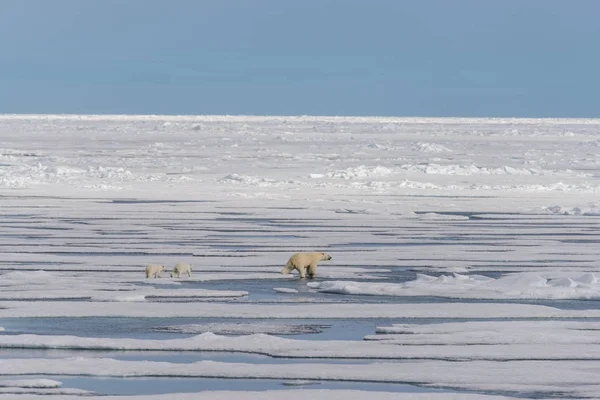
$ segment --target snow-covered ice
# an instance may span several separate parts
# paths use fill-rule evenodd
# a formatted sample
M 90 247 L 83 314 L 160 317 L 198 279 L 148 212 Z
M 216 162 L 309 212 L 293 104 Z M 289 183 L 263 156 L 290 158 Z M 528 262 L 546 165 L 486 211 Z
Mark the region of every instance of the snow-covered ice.
M 600 397 L 600 341 L 595 337 L 600 327 L 600 163 L 598 159 L 600 119 L 505 119 L 325 117 L 0 115 L 0 399 L 77 399 L 101 394 L 106 399 L 193 399 L 229 399 L 419 399 Z M 315 280 L 279 274 L 289 256 L 297 251 L 327 251 L 333 259 L 318 266 Z M 144 268 L 149 263 L 165 265 L 169 271 L 181 261 L 193 265 L 193 277 L 145 279 Z M 159 390 L 160 384 L 182 378 L 199 383 L 192 393 Z M 130 378 L 157 380 L 154 386 L 135 395 L 110 382 L 145 385 Z M 225 389 L 205 389 L 202 379 L 232 379 Z M 247 356 L 267 358 L 252 364 Z
M 207 331 L 201 326 L 184 326 L 166 330 L 170 332 L 192 333 L 204 330 L 206 333 L 182 339 L 164 339 L 160 340 L 134 339 L 81 338 L 73 336 L 17 335 L 4 336 L 0 342 L 0 349 L 43 349 L 149 351 L 220 351 L 259 354 L 282 358 L 358 359 L 412 360 L 416 359 L 461 360 L 491 360 L 496 361 L 519 360 L 600 360 L 600 341 L 596 336 L 598 325 L 572 329 L 558 324 L 554 326 L 542 323 L 540 327 L 532 328 L 526 324 L 510 321 L 496 333 L 497 322 L 479 323 L 478 330 L 468 331 L 474 327 L 469 323 L 463 323 L 464 326 L 449 332 L 436 332 L 435 328 L 421 332 L 416 328 L 414 333 L 379 334 L 365 337 L 365 341 L 334 340 L 320 341 L 276 337 L 268 334 L 257 334 L 237 336 L 220 336 Z M 261 327 L 256 324 L 247 326 L 215 325 L 215 331 L 232 334 L 254 330 L 273 334 L 312 333 L 319 331 L 314 326 L 279 327 L 283 333 L 277 332 L 276 326 Z M 549 334 L 544 331 L 543 327 L 554 328 Z
M 280 293 L 298 293 L 298 291 L 297 289 L 289 288 L 274 288 L 274 291 Z
M 489 303 L 442 303 L 364 304 L 353 302 L 327 306 L 321 302 L 309 303 L 298 301 L 291 304 L 274 300 L 270 304 L 250 303 L 191 302 L 176 308 L 172 303 L 140 302 L 131 302 L 126 307 L 118 300 L 107 302 L 69 302 L 48 300 L 42 303 L 29 301 L 6 301 L 2 303 L 4 309 L 0 309 L 0 318 L 37 317 L 127 317 L 234 318 L 259 319 L 267 318 L 288 319 L 332 319 L 417 318 L 442 319 L 446 318 L 459 319 L 484 318 L 492 316 L 496 318 L 600 318 L 600 310 L 592 309 L 561 309 L 545 305 Z
M 398 284 L 390 283 L 343 281 L 327 281 L 307 284 L 312 288 L 329 293 L 392 296 L 432 296 L 467 299 L 600 299 L 600 282 L 594 273 L 559 274 L 555 272 L 547 273 L 536 273 L 526 272 L 506 275 L 496 278 L 476 274 L 468 275 L 456 273 L 449 275 L 434 276 L 423 274 L 417 274 L 417 279 Z
M 374 398 L 382 400 L 401 400 L 405 399 L 428 400 L 505 400 L 509 397 L 492 395 L 457 393 L 404 393 L 398 392 L 394 393 L 373 391 L 347 390 L 331 390 L 303 389 L 295 391 L 291 390 L 247 391 L 206 391 L 202 393 L 202 400 L 229 400 L 233 398 L 244 400 L 279 400 L 283 398 L 290 400 L 303 400 L 307 398 L 318 400 L 370 400 Z M 132 396 L 102 396 L 102 400 L 163 400 L 166 395 L 134 395 Z M 170 393 L 168 398 L 174 400 L 195 400 L 199 398 L 197 393 Z M 46 398 L 39 395 L 18 395 L 12 394 L 6 397 L 0 394 L 0 399 L 5 398 L 19 400 L 38 400 Z M 52 400 L 58 400 L 90 399 L 89 395 L 81 395 L 70 394 L 65 396 L 53 395 Z
M 63 360 L 51 359 L 26 359 L 14 360 L 15 366 L 10 372 L 15 374 L 26 373 L 72 375 L 134 377 L 207 377 L 220 378 L 287 379 L 378 382 L 419 383 L 431 386 L 460 387 L 475 390 L 495 390 L 512 385 L 516 388 L 521 389 L 530 385 L 542 392 L 553 392 L 560 388 L 565 388 L 565 393 L 576 396 L 590 393 L 589 388 L 584 388 L 594 382 L 600 370 L 596 362 L 580 361 L 556 361 L 552 363 L 533 361 L 518 361 L 498 363 L 476 361 L 461 363 L 442 361 L 429 361 L 394 363 L 380 362 L 358 366 L 350 364 L 304 364 L 300 363 L 287 365 L 273 364 L 261 364 L 259 369 L 255 364 L 202 361 L 186 365 L 186 369 L 176 368 L 177 364 L 147 361 L 122 361 L 104 358 L 72 358 Z M 5 373 L 10 370 L 0 365 L 0 373 Z M 534 375 L 529 372 L 535 371 L 540 373 Z M 600 394 L 594 387 L 596 395 Z
M 29 379 L 21 380 L 16 379 L 12 380 L 0 380 L 0 387 L 10 387 L 33 388 L 57 388 L 61 386 L 61 382 L 53 380 L 47 379 L 43 379 L 27 380 Z

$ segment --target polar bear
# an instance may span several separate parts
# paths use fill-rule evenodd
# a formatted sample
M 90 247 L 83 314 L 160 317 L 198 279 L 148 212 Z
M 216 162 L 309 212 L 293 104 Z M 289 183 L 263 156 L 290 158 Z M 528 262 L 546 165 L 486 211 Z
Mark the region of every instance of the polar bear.
M 151 277 L 156 278 L 160 278 L 160 274 L 162 271 L 166 271 L 166 268 L 161 265 L 151 264 L 146 267 L 146 278 L 150 278 Z
M 310 278 L 313 278 L 316 274 L 317 263 L 322 260 L 331 260 L 332 257 L 326 253 L 322 252 L 306 252 L 304 253 L 297 253 L 291 256 L 286 265 L 281 272 L 283 274 L 287 274 L 296 269 L 299 273 L 301 278 L 305 278 L 305 268 Z
M 181 278 L 181 274 L 187 273 L 189 278 L 190 276 L 191 278 L 191 265 L 186 263 L 180 263 L 176 264 L 172 271 L 170 275 L 172 279 L 177 274 L 177 278 Z

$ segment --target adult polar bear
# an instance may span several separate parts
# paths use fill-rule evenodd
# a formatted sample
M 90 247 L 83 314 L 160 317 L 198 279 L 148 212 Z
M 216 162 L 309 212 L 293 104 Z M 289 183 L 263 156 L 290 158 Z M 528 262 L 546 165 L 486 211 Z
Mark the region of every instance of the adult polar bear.
M 167 270 L 166 269 L 163 265 L 161 265 L 151 264 L 146 267 L 146 278 L 150 278 L 151 277 L 156 278 L 160 278 L 160 273 Z
M 317 263 L 322 260 L 331 260 L 332 257 L 326 253 L 322 252 L 304 252 L 300 253 L 297 253 L 291 256 L 286 265 L 281 272 L 283 274 L 287 274 L 296 269 L 299 273 L 301 278 L 305 278 L 305 269 L 308 274 L 309 278 L 313 278 L 316 274 Z
M 188 277 L 191 277 L 191 265 L 186 263 L 179 263 L 177 264 L 176 264 L 170 276 L 173 277 L 177 274 L 177 278 L 181 278 L 182 274 L 187 273 Z

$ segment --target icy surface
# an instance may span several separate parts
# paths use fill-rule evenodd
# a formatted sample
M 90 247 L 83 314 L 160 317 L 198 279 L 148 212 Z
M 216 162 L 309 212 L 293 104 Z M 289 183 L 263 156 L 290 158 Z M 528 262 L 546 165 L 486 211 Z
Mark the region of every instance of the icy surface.
M 211 333 L 225 335 L 244 335 L 260 333 L 263 334 L 286 335 L 294 335 L 320 332 L 322 328 L 317 325 L 298 325 L 258 323 L 211 323 L 209 324 L 177 325 L 156 328 L 155 331 L 170 332 L 174 332 L 190 334 L 196 334 L 209 332 Z M 165 340 L 160 344 L 165 345 Z
M 452 393 L 396 393 L 350 390 L 332 390 L 302 389 L 281 391 L 275 390 L 255 392 L 225 391 L 203 392 L 201 400 L 229 400 L 233 398 L 243 400 L 279 400 L 283 398 L 290 400 L 304 400 L 308 398 L 315 400 L 370 400 L 374 398 L 384 400 L 400 400 L 405 399 L 428 400 L 499 400 L 508 399 L 508 397 L 491 395 L 475 394 L 477 395 L 462 393 L 458 394 Z M 164 400 L 166 395 L 140 395 L 138 396 L 103 396 L 102 400 Z M 197 393 L 169 393 L 168 398 L 174 400 L 195 400 L 199 398 Z M 7 397 L 0 394 L 0 398 L 20 400 L 38 400 L 46 398 L 39 395 L 18 395 L 12 394 Z M 51 398 L 55 400 L 90 399 L 87 395 L 81 396 L 72 395 L 64 396 L 56 395 Z
M 124 361 L 102 358 L 75 358 L 63 360 L 31 359 L 12 360 L 16 363 L 11 373 L 24 373 L 109 376 L 130 377 L 202 377 L 272 379 L 303 379 L 345 381 L 390 382 L 417 383 L 450 387 L 454 385 L 476 389 L 514 385 L 518 387 L 529 385 L 540 387 L 547 385 L 553 389 L 560 387 L 570 388 L 569 393 L 578 394 L 577 387 L 587 385 L 595 380 L 600 368 L 595 362 L 577 361 L 556 361 L 552 364 L 538 361 L 518 361 L 499 363 L 475 361 L 467 363 L 459 363 L 443 361 L 427 361 L 395 363 L 382 362 L 363 365 L 358 369 L 356 365 L 340 364 L 332 365 L 315 363 L 307 364 L 300 363 L 287 365 L 271 364 L 261 364 L 259 369 L 254 364 L 201 361 L 191 364 L 186 364 L 186 369 L 176 368 L 176 364 L 147 361 Z M 7 373 L 8 369 L 0 364 L 0 373 Z M 534 377 L 529 371 L 539 372 Z
M 3 290 L 0 294 L 0 299 L 4 300 L 67 299 L 89 299 L 93 301 L 143 301 L 147 299 L 169 298 L 238 297 L 248 295 L 246 291 L 224 291 L 201 289 L 192 290 L 184 289 L 173 290 L 169 287 L 177 284 L 177 282 L 166 281 L 173 284 L 163 288 L 160 282 L 151 282 L 159 286 L 156 288 L 134 284 L 140 282 L 146 282 L 130 274 L 124 276 L 118 273 L 114 273 L 110 275 L 93 272 L 89 274 L 79 274 L 75 276 L 61 272 L 38 270 L 25 272 L 21 271 L 8 272 L 2 275 Z
M 555 273 L 521 273 L 506 275 L 496 279 L 480 275 L 467 275 L 455 273 L 451 275 L 441 275 L 437 277 L 418 273 L 417 279 L 400 284 L 342 281 L 328 281 L 317 283 L 308 283 L 309 286 L 322 292 L 344 294 L 392 296 L 431 296 L 468 299 L 595 299 L 600 298 L 600 283 L 596 275 L 592 273 L 561 274 Z
M 209 332 L 183 339 L 157 340 L 88 338 L 67 336 L 19 335 L 1 337 L 0 348 L 105 350 L 152 351 L 221 351 L 262 354 L 274 357 L 352 359 L 399 359 L 483 360 L 596 360 L 600 358 L 600 341 L 596 336 L 598 325 L 571 328 L 567 326 L 542 324 L 533 328 L 524 323 L 512 322 L 494 332 L 497 322 L 480 323 L 478 329 L 473 329 L 469 322 L 452 333 L 431 331 L 419 332 L 419 328 L 413 328 L 415 332 L 405 331 L 400 333 L 369 336 L 362 342 L 338 340 L 318 341 L 281 338 L 263 334 L 257 334 L 231 337 L 216 335 Z M 219 326 L 215 328 L 225 334 L 236 334 L 240 331 L 226 326 Z M 316 333 L 315 328 L 297 328 L 296 333 Z M 194 326 L 179 328 L 184 333 L 194 333 Z M 281 328 L 284 335 L 290 333 L 289 328 Z M 542 327 L 555 328 L 548 334 Z M 402 346 L 398 345 L 419 345 L 415 346 Z
M 234 304 L 190 302 L 177 307 L 170 303 L 162 303 L 134 302 L 126 307 L 118 301 L 108 302 L 58 302 L 46 301 L 41 304 L 33 302 L 4 301 L 3 305 L 5 309 L 0 310 L 1 317 L 84 317 L 88 316 L 101 317 L 113 316 L 126 317 L 178 317 L 235 318 L 260 319 L 265 318 L 296 319 L 300 318 L 331 319 L 358 318 L 362 319 L 383 318 L 456 318 L 460 319 L 471 318 L 485 318 L 492 315 L 496 318 L 600 318 L 600 310 L 560 309 L 547 306 L 523 304 L 467 303 L 430 304 L 337 304 L 329 306 L 320 302 L 313 304 L 258 304 Z
M 297 289 L 289 288 L 274 288 L 274 291 L 280 293 L 298 293 L 298 291 Z
M 399 399 L 403 398 L 600 398 L 600 342 L 597 338 L 600 318 L 600 160 L 600 119 L 476 119 L 206 116 L 88 116 L 0 115 L 0 399 L 74 399 L 96 394 L 108 399 L 193 399 L 219 399 Z M 333 260 L 319 263 L 314 280 L 279 274 L 290 255 L 299 251 L 327 251 Z M 192 264 L 192 278 L 172 279 L 168 275 L 176 263 Z M 162 278 L 145 279 L 146 264 L 166 265 Z M 221 391 L 207 388 L 205 379 L 227 380 Z M 176 393 L 181 374 L 186 375 L 188 393 Z
M 61 386 L 61 382 L 53 380 L 47 379 L 23 380 L 14 379 L 16 380 L 0 380 L 0 387 L 9 387 L 32 388 L 57 388 Z

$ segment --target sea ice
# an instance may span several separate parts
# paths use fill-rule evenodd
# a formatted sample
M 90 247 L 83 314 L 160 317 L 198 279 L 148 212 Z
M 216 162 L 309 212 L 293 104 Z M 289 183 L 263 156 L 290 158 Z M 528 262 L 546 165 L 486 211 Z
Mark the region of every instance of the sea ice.
M 600 299 L 600 284 L 597 277 L 591 273 L 577 273 L 571 276 L 553 276 L 557 273 L 546 274 L 542 273 L 518 273 L 506 275 L 498 278 L 493 278 L 481 275 L 468 275 L 456 273 L 450 275 L 432 276 L 418 273 L 416 280 L 396 284 L 391 283 L 339 281 L 310 282 L 307 286 L 322 292 L 330 293 L 362 295 L 397 296 L 430 296 L 469 299 Z
M 148 351 L 175 352 L 198 351 L 249 352 L 293 359 L 283 364 L 190 363 L 190 377 L 239 378 L 239 392 L 202 392 L 202 399 L 415 399 L 502 398 L 489 392 L 528 397 L 600 397 L 598 325 L 599 196 L 598 119 L 508 119 L 212 116 L 0 115 L 0 249 L 0 324 L 8 329 L 0 337 L 0 345 L 11 356 L 0 361 L 0 372 L 6 379 L 22 372 L 24 381 L 43 386 L 39 373 L 58 378 L 60 374 L 171 379 L 182 364 L 144 360 Z M 400 382 L 451 390 L 474 390 L 478 393 L 395 393 L 299 389 L 247 393 L 244 379 L 277 379 L 284 382 L 327 381 Z M 278 274 L 291 253 L 317 249 L 332 254 L 334 263 L 322 266 L 308 288 L 303 280 Z M 139 318 L 160 319 L 141 334 L 166 339 L 142 339 L 136 328 L 126 337 L 108 338 L 76 327 L 97 318 L 135 324 Z M 0 399 L 76 399 L 91 394 L 50 384 L 46 387 L 0 387 Z M 191 280 L 144 279 L 143 267 L 150 263 L 173 264 L 190 262 L 197 272 Z M 114 360 L 90 357 L 89 349 L 132 350 L 137 360 Z M 74 318 L 72 336 L 54 336 L 48 317 Z M 326 340 L 344 335 L 344 321 L 359 327 L 366 340 Z M 303 340 L 278 337 L 311 333 L 331 321 L 341 326 Z M 73 358 L 45 356 L 59 347 L 82 356 Z M 168 393 L 170 400 L 196 399 L 200 394 Z M 142 400 L 166 397 L 143 395 L 118 398 Z M 285 297 L 280 289 L 302 293 Z

